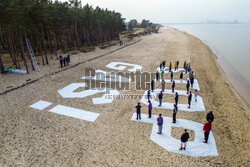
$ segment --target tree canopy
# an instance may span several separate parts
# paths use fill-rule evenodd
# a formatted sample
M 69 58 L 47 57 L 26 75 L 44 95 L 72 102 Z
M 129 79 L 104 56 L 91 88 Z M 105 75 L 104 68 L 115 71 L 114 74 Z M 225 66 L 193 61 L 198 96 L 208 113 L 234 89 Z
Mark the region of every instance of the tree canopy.
M 50 52 L 51 55 L 56 53 L 59 49 L 65 51 L 72 48 L 80 48 L 85 45 L 92 46 L 119 38 L 119 33 L 125 29 L 124 21 L 120 13 L 106 9 L 102 9 L 98 7 L 94 8 L 88 5 L 82 6 L 80 0 L 69 0 L 68 2 L 64 2 L 48 0 L 0 0 L 0 50 L 6 50 L 9 52 L 14 64 L 18 69 L 17 57 L 21 57 L 26 62 L 27 53 L 26 38 L 30 40 L 34 51 L 36 55 L 38 54 L 42 55 L 43 64 L 48 64 L 47 52 Z

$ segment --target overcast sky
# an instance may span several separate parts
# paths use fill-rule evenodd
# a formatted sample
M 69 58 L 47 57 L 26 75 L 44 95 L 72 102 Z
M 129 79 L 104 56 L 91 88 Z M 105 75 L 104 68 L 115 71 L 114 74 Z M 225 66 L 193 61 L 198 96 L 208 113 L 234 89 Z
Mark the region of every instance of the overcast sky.
M 148 19 L 156 23 L 181 23 L 202 22 L 208 20 L 218 20 L 222 21 L 226 20 L 229 21 L 234 20 L 238 20 L 241 22 L 250 22 L 250 0 L 82 0 L 82 4 L 84 5 L 87 3 L 94 7 L 98 6 L 102 8 L 107 8 L 121 13 L 124 18 L 128 21 L 135 18 L 136 20 Z M 63 1 L 68 1 L 66 0 L 60 0 Z

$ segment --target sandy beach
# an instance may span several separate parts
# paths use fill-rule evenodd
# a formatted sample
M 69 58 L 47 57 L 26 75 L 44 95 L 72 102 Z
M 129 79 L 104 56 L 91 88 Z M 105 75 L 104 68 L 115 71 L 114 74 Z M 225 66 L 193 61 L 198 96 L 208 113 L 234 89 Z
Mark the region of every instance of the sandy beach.
M 35 82 L 0 96 L 0 134 L 0 166 L 128 166 L 224 166 L 250 166 L 250 142 L 249 119 L 250 113 L 249 106 L 235 91 L 216 61 L 216 57 L 210 49 L 196 37 L 169 27 L 162 27 L 159 33 L 140 37 L 140 41 L 132 45 L 69 69 L 43 78 Z M 190 62 L 196 78 L 199 82 L 200 90 L 199 94 L 204 100 L 206 112 L 192 112 L 178 111 L 177 119 L 183 119 L 195 121 L 202 124 L 206 122 L 206 114 L 212 109 L 215 116 L 213 124 L 213 132 L 219 156 L 213 157 L 200 157 L 196 158 L 175 153 L 166 150 L 150 140 L 152 125 L 130 121 L 135 110 L 135 106 L 140 99 L 116 99 L 110 104 L 93 105 L 91 98 L 63 99 L 57 91 L 72 83 L 82 82 L 82 78 L 85 74 L 85 68 L 93 68 L 112 71 L 105 66 L 111 62 L 123 62 L 137 64 L 143 66 L 142 71 L 153 73 L 164 59 L 167 63 L 179 60 L 182 67 L 184 61 Z M 55 105 L 60 104 L 99 113 L 101 114 L 94 123 L 47 112 L 52 106 L 42 112 L 28 107 L 40 100 L 47 100 Z M 42 73 L 35 73 L 25 76 L 1 76 L 0 83 L 0 88 L 3 92 L 10 85 L 14 87 L 25 83 L 27 79 L 36 79 L 59 69 L 56 59 L 48 69 L 42 68 Z M 103 50 L 98 49 L 93 52 L 82 54 L 72 60 L 72 64 L 93 58 L 119 48 L 120 46 L 116 45 Z M 172 117 L 172 111 L 154 107 L 151 114 L 156 115 L 161 113 L 165 116 Z M 142 94 L 142 91 L 137 91 L 132 83 L 130 91 L 121 91 L 120 94 Z M 173 127 L 172 136 L 179 138 L 183 131 Z M 147 106 L 142 103 L 142 113 L 147 114 Z M 175 79 L 179 79 L 179 75 L 174 75 Z M 98 97 L 97 94 L 90 97 Z

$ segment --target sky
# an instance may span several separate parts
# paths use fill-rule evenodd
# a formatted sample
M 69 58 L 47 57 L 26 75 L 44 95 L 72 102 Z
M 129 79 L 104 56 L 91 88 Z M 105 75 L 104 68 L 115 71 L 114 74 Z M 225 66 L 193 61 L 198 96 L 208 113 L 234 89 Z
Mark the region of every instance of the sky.
M 208 20 L 228 21 L 237 20 L 241 22 L 250 23 L 250 0 L 82 0 L 82 4 L 84 5 L 87 3 L 94 7 L 98 6 L 102 8 L 107 8 L 110 10 L 114 10 L 121 13 L 123 18 L 126 18 L 126 22 L 132 19 L 136 19 L 139 21 L 143 19 L 147 19 L 155 23 L 191 23 L 204 22 Z M 63 1 L 68 1 L 66 0 L 60 0 Z

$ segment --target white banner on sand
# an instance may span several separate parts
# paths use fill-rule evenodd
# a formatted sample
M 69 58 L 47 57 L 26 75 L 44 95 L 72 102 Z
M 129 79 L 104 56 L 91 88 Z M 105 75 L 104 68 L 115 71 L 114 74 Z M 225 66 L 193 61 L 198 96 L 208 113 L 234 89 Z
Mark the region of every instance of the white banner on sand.
M 132 120 L 134 121 L 153 124 L 152 132 L 150 138 L 153 141 L 168 151 L 176 153 L 194 157 L 217 156 L 219 155 L 217 149 L 214 137 L 212 131 L 210 131 L 208 142 L 207 144 L 202 142 L 204 138 L 203 125 L 200 123 L 188 120 L 181 119 L 177 119 L 177 120 L 176 124 L 172 123 L 172 118 L 168 117 L 163 117 L 163 125 L 162 134 L 157 134 L 158 130 L 157 120 L 157 116 L 153 115 L 150 119 L 147 114 L 141 114 L 141 120 L 136 120 L 136 113 L 134 113 L 131 119 Z M 193 130 L 195 134 L 194 135 L 194 141 L 188 141 L 187 143 L 186 150 L 179 150 L 181 141 L 171 136 L 171 133 L 172 127 L 178 127 L 189 130 Z
M 80 79 L 89 80 L 94 80 L 103 81 L 107 82 L 105 81 L 116 82 L 127 82 L 127 83 L 131 81 L 131 79 L 129 78 L 124 77 L 120 75 L 118 75 L 114 73 L 108 72 L 98 69 L 97 71 L 96 69 L 96 75 L 94 76 L 85 76 Z
M 45 101 L 41 100 L 29 106 L 31 108 L 37 109 L 38 110 L 42 110 L 46 108 L 52 104 L 52 103 Z
M 112 69 L 119 70 L 121 71 L 126 69 L 124 68 L 131 67 L 135 67 L 131 69 L 128 69 L 128 71 L 132 72 L 136 72 L 136 70 L 141 70 L 142 68 L 142 66 L 134 64 L 119 62 L 112 62 L 108 64 L 107 63 L 106 67 Z
M 63 98 L 83 98 L 97 94 L 102 93 L 104 93 L 105 94 L 101 97 L 97 98 L 93 98 L 92 100 L 93 104 L 100 104 L 113 103 L 111 102 L 115 99 L 109 99 L 105 98 L 107 94 L 106 93 L 106 92 L 110 92 L 108 93 L 114 95 L 119 95 L 119 91 L 111 89 L 112 88 L 106 88 L 94 89 L 84 90 L 79 92 L 75 92 L 78 88 L 87 87 L 87 84 L 83 82 L 84 83 L 73 83 L 57 91 Z
M 61 105 L 58 105 L 48 111 L 50 112 L 62 115 L 71 117 L 81 119 L 87 121 L 94 122 L 100 114 L 99 113 L 91 112 L 75 108 L 65 106 Z
M 187 92 L 183 90 L 176 90 L 174 91 L 176 92 L 172 93 L 172 90 L 165 90 L 166 91 L 162 92 L 163 94 L 163 98 L 162 105 L 161 107 L 157 106 L 159 105 L 159 101 L 155 100 L 157 99 L 151 98 L 150 101 L 152 102 L 152 106 L 155 108 L 172 109 L 174 108 L 174 103 L 166 102 L 164 102 L 164 99 L 169 99 L 169 97 L 166 97 L 167 94 L 171 94 L 173 95 L 177 92 L 179 96 L 184 95 L 184 96 L 188 96 Z M 191 112 L 204 111 L 205 111 L 205 107 L 203 102 L 202 97 L 198 96 L 197 98 L 197 102 L 195 102 L 194 94 L 192 95 L 191 108 L 188 108 L 188 104 L 178 104 L 178 110 Z M 145 91 L 143 96 L 141 100 L 142 103 L 147 104 L 148 104 L 147 91 Z M 150 92 L 151 94 L 151 96 L 158 98 L 157 93 L 158 95 L 161 91 L 161 89 L 155 89 L 154 92 Z M 188 102 L 188 97 L 187 100 Z M 165 95 L 165 98 L 164 96 Z

